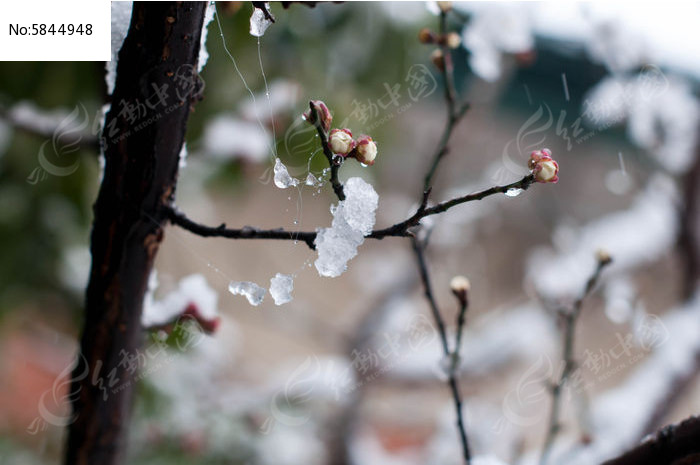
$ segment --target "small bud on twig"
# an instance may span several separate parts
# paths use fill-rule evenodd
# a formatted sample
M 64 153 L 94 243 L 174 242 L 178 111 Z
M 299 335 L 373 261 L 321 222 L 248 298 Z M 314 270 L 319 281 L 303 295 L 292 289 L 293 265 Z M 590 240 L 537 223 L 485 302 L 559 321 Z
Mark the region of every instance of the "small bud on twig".
M 596 258 L 601 265 L 606 265 L 612 262 L 612 258 L 609 253 L 605 250 L 603 249 L 598 249 L 596 253 Z
M 545 149 L 534 151 L 531 153 L 528 165 L 535 177 L 535 182 L 546 183 L 556 183 L 558 180 L 558 175 L 559 167 L 557 162 L 552 159 L 550 150 L 545 148 Z
M 356 142 L 353 140 L 351 131 L 348 129 L 334 129 L 330 131 L 329 140 L 329 145 L 333 153 L 345 156 L 351 152 L 355 148 Z
M 444 56 L 442 50 L 438 49 L 437 49 L 432 52 L 430 56 L 431 60 L 436 67 L 441 71 L 445 71 L 445 65 Z
M 436 35 L 431 30 L 427 28 L 424 28 L 419 31 L 418 38 L 421 43 L 426 44 L 431 44 L 436 42 Z
M 449 49 L 454 49 L 458 48 L 461 44 L 461 38 L 459 34 L 455 32 L 449 32 L 445 37 L 445 43 Z
M 303 118 L 308 122 L 316 126 L 317 123 L 315 114 L 318 114 L 320 118 L 320 124 L 325 133 L 329 132 L 332 120 L 332 116 L 328 108 L 324 102 L 320 100 L 312 100 L 310 103 L 310 109 L 303 113 Z
M 453 5 L 451 1 L 437 1 L 437 4 L 440 9 L 443 13 L 446 13 L 451 11 L 453 7 Z
M 365 135 L 361 135 L 357 140 L 356 145 L 357 143 L 354 153 L 358 161 L 366 165 L 373 165 L 375 161 L 377 154 L 377 146 L 370 136 Z
M 470 289 L 470 281 L 465 277 L 460 275 L 452 278 L 450 282 L 450 287 L 453 293 L 457 298 L 462 306 L 467 304 L 468 293 Z

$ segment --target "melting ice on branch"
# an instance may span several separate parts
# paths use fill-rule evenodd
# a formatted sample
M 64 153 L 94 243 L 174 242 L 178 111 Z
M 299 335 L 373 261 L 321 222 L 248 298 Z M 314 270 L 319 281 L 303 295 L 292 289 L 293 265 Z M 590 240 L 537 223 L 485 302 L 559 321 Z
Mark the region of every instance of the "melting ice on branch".
M 291 176 L 288 171 L 286 167 L 278 157 L 275 161 L 274 172 L 274 182 L 277 187 L 283 189 L 290 187 L 294 187 L 299 184 L 299 180 Z
M 267 29 L 273 22 L 267 17 L 262 9 L 255 7 L 253 12 L 250 18 L 250 34 L 255 37 L 262 37 Z M 270 5 L 266 1 L 265 5 L 265 9 L 269 12 Z
M 294 285 L 293 277 L 289 275 L 285 275 L 278 272 L 270 281 L 270 287 L 269 291 L 276 305 L 282 305 L 291 301 L 292 299 L 291 293 L 293 289 Z
M 257 307 L 262 302 L 267 291 L 266 289 L 259 286 L 255 283 L 251 282 L 242 282 L 232 281 L 229 285 L 229 291 L 234 295 L 240 295 L 245 296 L 250 304 Z
M 344 187 L 346 200 L 340 202 L 336 207 L 332 208 L 333 219 L 331 228 L 319 229 L 315 242 L 318 253 L 318 259 L 314 262 L 320 276 L 336 277 L 342 274 L 347 268 L 347 262 L 357 255 L 357 249 L 364 241 L 364 237 L 370 234 L 375 223 L 375 214 L 378 204 L 378 195 L 372 186 L 359 177 L 349 178 Z

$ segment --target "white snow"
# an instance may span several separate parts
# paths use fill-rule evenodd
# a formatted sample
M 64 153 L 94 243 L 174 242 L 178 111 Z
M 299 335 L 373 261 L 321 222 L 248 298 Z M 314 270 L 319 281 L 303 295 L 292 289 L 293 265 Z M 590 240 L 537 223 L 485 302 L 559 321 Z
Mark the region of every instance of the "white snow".
M 116 75 L 118 58 L 118 54 L 126 37 L 130 23 L 132 12 L 133 2 L 127 1 L 111 1 L 111 57 L 110 61 L 106 62 L 106 73 L 105 78 L 107 86 L 107 90 L 110 95 L 113 93 L 116 81 Z
M 340 276 L 347 268 L 347 262 L 357 255 L 357 249 L 364 241 L 364 237 L 371 232 L 375 222 L 375 214 L 378 204 L 378 196 L 373 187 L 361 178 L 353 177 L 346 182 L 344 188 L 346 199 L 331 209 L 333 216 L 332 227 L 318 229 L 315 243 L 318 254 L 315 266 L 321 276 L 332 277 Z
M 604 18 L 594 20 L 586 44 L 588 51 L 593 61 L 604 64 L 612 73 L 617 73 L 631 70 L 643 64 L 656 62 L 656 57 L 652 56 L 652 49 L 647 42 L 648 34 L 640 30 L 635 30 L 621 17 Z
M 205 12 L 205 16 L 203 21 L 203 25 L 201 35 L 200 44 L 200 48 L 198 60 L 198 72 L 201 72 L 205 66 L 209 58 L 209 54 L 206 46 L 206 42 L 208 34 L 208 27 L 210 23 L 213 19 L 216 12 L 216 6 L 214 1 L 211 1 L 208 6 Z
M 620 324 L 631 320 L 634 313 L 636 296 L 638 291 L 630 278 L 623 275 L 612 279 L 608 282 L 604 290 L 605 304 L 605 315 L 614 323 Z
M 638 441 L 652 412 L 672 390 L 674 380 L 688 375 L 693 372 L 697 355 L 700 350 L 700 339 L 697 334 L 700 317 L 700 299 L 697 295 L 686 306 L 670 311 L 662 318 L 657 320 L 654 328 L 658 336 L 655 342 L 654 351 L 649 358 L 639 364 L 638 368 L 618 387 L 614 388 L 595 399 L 591 406 L 593 434 L 593 443 L 586 447 L 580 446 L 572 452 L 567 451 L 566 461 L 567 465 L 585 465 L 602 462 L 623 452 Z
M 271 278 L 269 291 L 276 305 L 282 305 L 291 301 L 292 299 L 291 293 L 294 285 L 294 280 L 292 276 L 279 273 L 276 273 L 275 277 Z
M 289 80 L 281 79 L 277 79 L 269 84 L 269 100 L 263 91 L 255 96 L 255 101 L 251 96 L 240 108 L 241 113 L 247 120 L 255 120 L 260 117 L 256 102 L 261 101 L 267 101 L 268 115 L 263 114 L 262 116 L 276 115 L 295 110 L 300 99 L 301 95 L 301 88 L 298 83 Z
M 267 291 L 266 289 L 259 286 L 256 283 L 244 281 L 244 282 L 231 281 L 229 285 L 229 291 L 234 295 L 240 295 L 245 296 L 250 304 L 257 307 L 262 302 Z
M 676 191 L 671 180 L 663 175 L 655 175 L 649 182 L 648 186 L 636 198 L 629 209 L 605 215 L 580 228 L 577 239 L 572 241 L 569 248 L 565 250 L 557 250 L 553 248 L 537 248 L 528 259 L 527 267 L 528 278 L 543 297 L 554 300 L 576 296 L 584 286 L 595 264 L 595 254 L 598 249 L 604 249 L 612 255 L 613 262 L 606 274 L 615 275 L 645 263 L 651 263 L 660 257 L 672 247 L 676 240 L 677 218 Z
M 267 29 L 272 23 L 269 19 L 265 18 L 265 16 L 262 10 L 255 7 L 250 18 L 250 34 L 255 37 L 262 37 Z M 266 1 L 265 6 L 269 12 L 270 10 L 270 5 Z
M 91 264 L 91 256 L 90 251 L 87 245 L 78 245 L 64 248 L 61 255 L 61 260 L 59 268 L 59 276 L 63 284 L 72 291 L 82 294 L 85 290 L 89 276 Z
M 627 121 L 627 132 L 633 142 L 649 151 L 657 160 L 660 166 L 672 173 L 680 173 L 686 170 L 693 160 L 698 122 L 700 118 L 700 108 L 689 84 L 681 79 L 664 75 L 658 68 L 648 67 L 634 77 L 623 78 L 607 77 L 600 81 L 587 95 L 584 112 L 589 122 L 600 128 L 604 128 Z
M 468 22 L 462 33 L 464 46 L 470 51 L 469 63 L 473 72 L 484 80 L 493 81 L 500 77 L 502 53 L 516 53 L 530 50 L 534 45 L 529 16 L 530 8 L 521 4 L 511 3 L 485 3 L 469 6 L 474 9 L 472 20 Z
M 297 186 L 301 182 L 297 179 L 292 177 L 289 173 L 286 166 L 282 162 L 279 158 L 275 158 L 274 175 L 274 182 L 277 187 L 281 189 L 285 189 L 289 187 L 293 187 Z
M 495 312 L 486 317 L 471 323 L 464 331 L 460 353 L 459 372 L 477 376 L 486 374 L 515 360 L 529 361 L 551 350 L 553 345 L 550 335 L 554 332 L 553 321 L 534 303 L 529 303 L 501 312 Z M 445 376 L 439 365 L 443 356 L 436 330 L 432 329 L 434 333 L 420 350 L 407 350 L 385 361 L 386 365 L 394 367 L 386 375 L 396 379 L 411 380 L 419 380 Z M 408 299 L 397 303 L 382 331 L 395 332 L 404 331 L 409 325 L 411 318 L 416 318 L 415 304 Z M 451 334 L 448 339 L 453 342 L 456 338 Z
M 237 118 L 231 115 L 223 114 L 215 117 L 205 128 L 203 139 L 205 153 L 218 159 L 234 159 L 241 158 L 254 163 L 258 163 L 267 160 L 271 138 L 266 132 L 261 131 L 260 127 L 255 123 Z
M 78 124 L 74 121 L 79 114 L 81 107 L 77 106 L 72 112 L 63 107 L 52 109 L 40 108 L 30 101 L 21 101 L 12 106 L 8 111 L 8 118 L 13 121 L 16 126 L 30 128 L 39 134 L 50 135 L 60 128 L 62 129 L 62 133 L 76 132 L 83 129 L 87 126 L 87 122 L 82 122 L 85 124 Z
M 181 170 L 187 166 L 187 158 L 188 154 L 187 143 L 185 142 L 184 141 L 179 155 L 179 163 L 178 165 Z
M 472 459 L 472 465 L 505 465 L 507 464 L 496 457 L 490 455 L 487 456 L 477 456 Z
M 142 325 L 146 327 L 158 326 L 170 322 L 185 311 L 188 305 L 195 304 L 199 315 L 206 320 L 214 320 L 218 315 L 218 293 L 209 286 L 204 276 L 200 274 L 189 275 L 180 280 L 176 289 L 165 296 L 162 300 L 156 301 L 153 295 L 158 286 L 157 274 L 154 268 L 149 280 L 149 288 L 144 300 L 142 319 Z

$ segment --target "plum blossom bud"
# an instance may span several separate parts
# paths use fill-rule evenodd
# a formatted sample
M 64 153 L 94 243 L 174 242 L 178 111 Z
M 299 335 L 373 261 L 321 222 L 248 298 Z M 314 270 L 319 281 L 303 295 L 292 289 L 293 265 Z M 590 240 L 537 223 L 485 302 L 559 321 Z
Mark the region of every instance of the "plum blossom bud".
M 528 165 L 535 177 L 535 181 L 542 183 L 556 183 L 558 180 L 558 174 L 559 168 L 558 163 L 551 158 L 551 151 L 548 149 L 544 149 L 540 150 L 534 151 L 530 154 L 530 159 Z
M 427 28 L 424 28 L 419 31 L 418 38 L 420 42 L 424 44 L 428 44 L 435 43 L 436 39 L 436 35 L 431 30 Z
M 444 13 L 446 13 L 452 10 L 453 6 L 451 1 L 438 1 L 436 2 L 440 10 Z
M 320 100 L 311 100 L 310 103 L 310 109 L 303 113 L 303 117 L 305 120 L 314 125 L 316 125 L 315 114 L 318 114 L 320 118 L 320 124 L 323 130 L 327 133 L 330 129 L 332 117 L 328 108 L 324 102 Z M 312 107 L 315 111 L 315 112 L 311 110 Z
M 467 301 L 468 293 L 470 289 L 470 281 L 465 277 L 460 275 L 452 278 L 450 282 L 450 287 L 454 295 L 455 295 L 462 305 L 466 305 Z
M 559 168 L 557 162 L 553 160 L 545 160 L 538 163 L 537 167 L 535 171 L 535 181 L 542 183 L 556 183 L 558 180 L 558 172 Z
M 443 54 L 442 50 L 438 49 L 436 49 L 431 53 L 430 58 L 433 63 L 440 71 L 444 71 L 445 67 L 444 55 Z
M 451 32 L 445 36 L 445 43 L 449 49 L 454 49 L 458 48 L 461 44 L 461 35 L 455 32 Z
M 612 262 L 612 258 L 608 252 L 608 251 L 603 249 L 599 249 L 596 253 L 596 258 L 601 265 L 606 265 Z
M 357 160 L 366 165 L 373 165 L 377 154 L 377 146 L 370 136 L 365 135 L 361 135 L 357 141 L 357 145 L 355 151 Z
M 221 322 L 220 317 L 217 316 L 208 318 L 203 315 L 195 303 L 189 303 L 182 315 L 182 319 L 186 319 L 189 318 L 197 322 L 204 332 L 208 334 L 212 334 L 216 332 Z
M 352 137 L 352 132 L 348 129 L 334 129 L 330 131 L 329 142 L 330 147 L 333 153 L 345 156 L 353 150 L 355 146 L 355 142 Z

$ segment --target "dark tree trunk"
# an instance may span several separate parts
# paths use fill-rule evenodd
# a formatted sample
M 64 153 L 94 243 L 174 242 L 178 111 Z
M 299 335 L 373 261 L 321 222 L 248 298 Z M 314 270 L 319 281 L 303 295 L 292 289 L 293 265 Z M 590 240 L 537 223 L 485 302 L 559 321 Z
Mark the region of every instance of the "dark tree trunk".
M 118 464 L 124 461 L 129 421 L 136 374 L 123 360 L 138 353 L 142 335 L 141 322 L 142 305 L 154 259 L 162 239 L 167 206 L 173 200 L 178 170 L 179 156 L 191 107 L 198 98 L 196 66 L 206 2 L 135 2 L 128 34 L 119 53 L 116 85 L 104 130 L 106 167 L 94 211 L 94 221 L 91 239 L 92 266 L 86 296 L 85 317 L 79 356 L 71 387 L 74 421 L 69 427 L 65 463 L 69 465 L 85 464 L 106 465 Z

